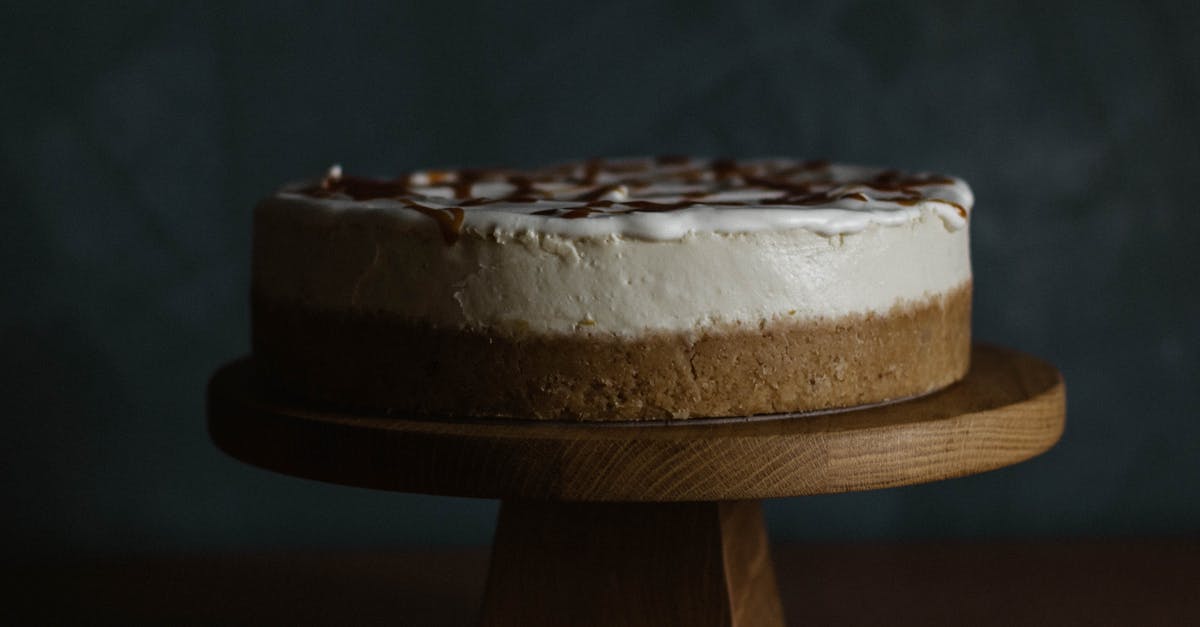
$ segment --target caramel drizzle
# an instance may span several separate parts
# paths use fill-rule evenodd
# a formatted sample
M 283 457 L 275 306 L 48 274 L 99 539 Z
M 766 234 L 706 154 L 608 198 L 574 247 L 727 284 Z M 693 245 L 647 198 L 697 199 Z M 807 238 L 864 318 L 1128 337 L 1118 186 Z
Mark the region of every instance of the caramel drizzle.
M 647 161 L 608 162 L 598 159 L 521 172 L 502 169 L 431 170 L 406 174 L 390 179 L 373 179 L 332 172 L 318 184 L 300 192 L 317 198 L 344 197 L 356 200 L 392 199 L 434 220 L 448 245 L 460 238 L 466 209 L 502 202 L 535 203 L 540 201 L 579 202 L 584 206 L 536 210 L 531 215 L 579 220 L 595 214 L 626 214 L 640 212 L 670 212 L 697 206 L 731 206 L 772 205 L 815 206 L 848 200 L 866 203 L 872 200 L 864 189 L 888 194 L 874 199 L 909 207 L 925 200 L 950 205 L 964 219 L 969 212 L 959 203 L 926 196 L 921 187 L 954 184 L 954 179 L 930 175 L 910 175 L 889 169 L 864 180 L 836 181 L 828 171 L 831 164 L 825 160 L 805 161 L 773 169 L 769 163 L 740 163 L 732 159 L 718 159 L 706 162 L 679 155 L 662 155 Z M 704 189 L 660 194 L 682 199 L 657 201 L 639 192 L 655 184 L 645 176 L 658 176 L 661 181 L 700 186 Z M 430 207 L 417 202 L 428 187 L 449 188 L 456 205 L 451 207 Z M 488 197 L 472 195 L 476 183 L 501 182 L 512 188 L 506 194 Z M 751 199 L 735 201 L 708 199 L 725 191 L 758 190 L 763 193 Z M 603 199 L 610 194 L 628 195 L 638 199 L 616 201 Z M 566 186 L 557 193 L 538 185 L 557 184 Z
M 627 188 L 622 184 L 611 184 L 613 185 L 597 186 L 590 190 L 572 197 L 568 200 L 574 201 L 587 202 L 593 202 L 600 201 L 604 196 Z
M 452 207 L 444 209 L 426 207 L 415 203 L 410 203 L 406 206 L 434 219 L 438 226 L 447 244 L 453 244 L 459 239 L 465 216 L 464 208 L 458 207 Z

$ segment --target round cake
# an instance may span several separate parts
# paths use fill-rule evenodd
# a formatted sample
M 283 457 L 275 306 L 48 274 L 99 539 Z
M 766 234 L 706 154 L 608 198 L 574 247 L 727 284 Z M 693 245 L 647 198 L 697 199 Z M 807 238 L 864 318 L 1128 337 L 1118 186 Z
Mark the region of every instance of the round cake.
M 790 159 L 730 160 L 659 158 L 584 161 L 534 169 L 422 170 L 385 180 L 348 176 L 335 166 L 322 179 L 289 185 L 256 206 L 253 249 L 252 330 L 254 361 L 272 384 L 311 399 L 430 417 L 499 417 L 548 420 L 637 421 L 805 412 L 877 403 L 930 393 L 962 378 L 969 366 L 972 279 L 967 228 L 974 197 L 964 180 L 941 175 Z

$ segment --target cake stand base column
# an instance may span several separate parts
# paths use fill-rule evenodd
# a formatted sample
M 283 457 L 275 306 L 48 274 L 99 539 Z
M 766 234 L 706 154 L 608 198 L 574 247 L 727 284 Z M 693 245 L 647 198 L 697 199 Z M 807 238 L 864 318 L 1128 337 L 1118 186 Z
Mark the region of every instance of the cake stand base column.
M 499 515 L 481 621 L 486 626 L 529 625 L 607 625 L 782 626 L 784 621 L 759 501 L 679 503 L 561 503 L 504 501 Z

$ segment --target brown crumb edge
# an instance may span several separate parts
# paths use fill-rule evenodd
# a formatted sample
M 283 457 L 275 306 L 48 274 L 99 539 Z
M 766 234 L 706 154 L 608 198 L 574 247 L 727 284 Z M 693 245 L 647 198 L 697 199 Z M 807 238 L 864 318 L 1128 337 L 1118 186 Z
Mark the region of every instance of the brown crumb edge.
M 860 405 L 923 394 L 961 380 L 969 367 L 971 287 L 969 283 L 944 295 L 893 307 L 887 314 L 856 315 L 816 322 L 779 321 L 749 328 L 731 325 L 694 333 L 659 333 L 631 340 L 609 337 L 490 334 L 435 329 L 397 320 L 385 315 L 319 312 L 255 299 L 253 310 L 254 357 L 274 383 L 312 399 L 431 416 L 469 416 L 598 421 L 657 420 L 799 412 Z

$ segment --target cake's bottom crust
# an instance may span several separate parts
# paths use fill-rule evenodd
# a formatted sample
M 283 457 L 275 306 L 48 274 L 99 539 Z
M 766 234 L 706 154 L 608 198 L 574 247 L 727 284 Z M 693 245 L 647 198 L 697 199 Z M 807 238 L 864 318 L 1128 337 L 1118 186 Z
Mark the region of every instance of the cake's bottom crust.
M 254 358 L 273 382 L 311 399 L 432 416 L 475 416 L 594 421 L 681 419 L 811 411 L 875 403 L 931 392 L 961 379 L 969 368 L 971 287 L 968 283 L 950 292 L 918 303 L 899 304 L 885 314 L 872 313 L 817 321 L 773 321 L 751 326 L 730 325 L 686 333 L 656 333 L 629 339 L 584 334 L 563 336 L 445 330 L 403 322 L 382 314 L 320 312 L 255 298 L 253 309 Z

